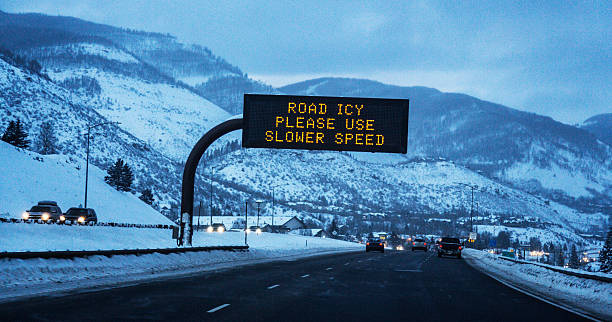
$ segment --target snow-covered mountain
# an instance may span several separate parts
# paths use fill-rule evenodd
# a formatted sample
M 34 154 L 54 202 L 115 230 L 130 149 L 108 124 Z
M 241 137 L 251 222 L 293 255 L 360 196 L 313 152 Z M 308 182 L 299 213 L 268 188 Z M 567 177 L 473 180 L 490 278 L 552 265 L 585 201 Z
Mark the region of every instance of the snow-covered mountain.
M 2 175 L 0 182 L 0 190 L 2 194 L 0 205 L 0 216 L 11 218 L 20 218 L 21 214 L 41 200 L 52 200 L 57 201 L 62 210 L 66 211 L 71 207 L 77 207 L 83 204 L 85 176 L 84 160 L 62 155 L 50 155 L 46 156 L 12 146 L 0 140 L 0 171 Z M 94 166 L 89 167 L 89 180 L 88 207 L 95 209 L 100 222 L 110 222 L 152 224 L 171 224 L 172 222 L 132 194 L 117 191 L 104 182 L 105 172 Z
M 608 113 L 606 114 L 602 114 L 596 115 L 588 119 L 581 124 L 580 127 L 596 136 L 597 138 L 611 146 L 612 146 L 612 113 Z
M 448 158 L 475 170 L 480 170 L 488 177 L 511 184 L 520 189 L 543 196 L 586 211 L 597 211 L 612 212 L 612 147 L 598 141 L 589 133 L 584 130 L 557 122 L 548 117 L 520 111 L 462 94 L 444 93 L 431 88 L 394 86 L 368 80 L 339 78 L 322 78 L 302 82 L 279 88 L 281 92 L 289 94 L 397 98 L 408 98 L 411 102 L 409 128 L 409 156 L 428 156 Z
M 583 130 L 556 122 L 549 118 L 522 112 L 460 94 L 443 93 L 431 88 L 392 86 L 366 80 L 326 78 L 299 83 L 277 90 L 249 79 L 247 75 L 202 47 L 179 44 L 172 36 L 121 29 L 67 17 L 52 17 L 35 14 L 8 14 L 0 12 L 0 46 L 41 64 L 11 64 L 0 60 L 0 128 L 5 128 L 9 121 L 19 117 L 34 134 L 43 120 L 53 120 L 60 137 L 60 153 L 82 159 L 85 145 L 82 135 L 87 125 L 112 120 L 122 124 L 98 128 L 92 147 L 92 163 L 104 169 L 119 156 L 135 168 L 137 190 L 152 187 L 159 201 L 178 202 L 182 164 L 195 142 L 211 127 L 240 111 L 243 92 L 266 92 L 315 95 L 410 98 L 409 156 L 378 154 L 265 150 L 235 150 L 236 144 L 206 159 L 199 173 L 207 176 L 213 168 L 213 201 L 216 214 L 242 214 L 245 201 L 259 198 L 270 201 L 271 184 L 279 184 L 276 196 L 280 215 L 296 215 L 318 225 L 328 223 L 333 219 L 345 223 L 373 213 L 396 218 L 395 224 L 406 223 L 402 218 L 427 215 L 451 216 L 457 222 L 467 213 L 469 183 L 477 188 L 475 195 L 480 213 L 503 216 L 530 216 L 565 239 L 576 238 L 576 232 L 600 231 L 612 210 L 612 149 Z M 196 181 L 196 201 L 208 198 L 209 181 Z M 271 205 L 266 201 L 261 210 L 270 213 Z

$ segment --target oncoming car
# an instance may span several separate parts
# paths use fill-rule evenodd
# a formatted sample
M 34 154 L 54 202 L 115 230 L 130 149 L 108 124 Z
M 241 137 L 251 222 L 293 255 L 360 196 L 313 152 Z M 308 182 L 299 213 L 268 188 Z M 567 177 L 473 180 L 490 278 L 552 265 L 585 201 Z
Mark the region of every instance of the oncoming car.
M 62 212 L 60 208 L 55 201 L 40 201 L 37 205 L 26 211 L 22 215 L 22 219 L 27 220 L 37 220 L 39 219 L 47 222 L 54 221 L 59 221 L 62 214 Z
M 68 209 L 68 211 L 60 217 L 60 222 L 64 222 L 67 220 L 81 224 L 92 223 L 97 223 L 97 215 L 92 208 L 77 208 L 73 207 L 73 208 Z
M 207 227 L 207 232 L 211 233 L 213 232 L 217 232 L 222 233 L 226 231 L 226 228 L 224 224 L 222 223 L 213 223 L 213 224 Z
M 377 251 L 384 252 L 384 243 L 379 239 L 369 239 L 366 243 L 366 252 L 373 251 Z

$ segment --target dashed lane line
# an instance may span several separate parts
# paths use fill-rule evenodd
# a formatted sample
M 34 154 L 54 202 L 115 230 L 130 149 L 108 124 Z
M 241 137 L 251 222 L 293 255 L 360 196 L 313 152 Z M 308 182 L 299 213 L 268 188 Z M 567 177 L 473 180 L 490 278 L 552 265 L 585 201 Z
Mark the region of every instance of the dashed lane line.
M 304 274 L 306 275 L 302 275 L 301 278 L 305 278 L 310 276 L 310 274 Z
M 207 313 L 213 313 L 222 309 L 226 307 L 230 306 L 230 304 L 223 304 L 207 311 Z
M 268 289 L 273 289 L 280 286 L 281 285 L 276 284 L 268 287 L 266 288 Z

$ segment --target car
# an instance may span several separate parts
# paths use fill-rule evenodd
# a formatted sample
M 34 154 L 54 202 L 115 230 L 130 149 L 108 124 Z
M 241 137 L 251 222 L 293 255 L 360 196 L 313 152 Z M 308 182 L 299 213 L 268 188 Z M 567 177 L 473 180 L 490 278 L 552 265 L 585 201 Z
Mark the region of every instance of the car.
M 437 249 L 437 253 L 438 257 L 442 257 L 443 255 L 447 255 L 456 256 L 457 258 L 461 258 L 461 253 L 463 248 L 463 244 L 461 243 L 459 238 L 453 237 L 443 237 L 440 241 Z
M 411 251 L 420 250 L 427 251 L 428 248 L 427 243 L 424 238 L 415 238 L 413 242 L 412 243 Z
M 93 208 L 82 208 L 72 207 L 74 208 L 69 208 L 67 212 L 63 214 L 60 219 L 62 223 L 67 220 L 71 220 L 72 222 L 76 222 L 82 224 L 90 223 L 97 224 L 97 215 Z
M 246 231 L 247 233 L 254 232 L 258 234 L 261 234 L 262 233 L 262 229 L 258 226 L 250 226 Z
M 384 253 L 384 244 L 382 240 L 378 239 L 369 239 L 366 243 L 366 252 L 373 251 L 379 251 Z
M 226 231 L 226 228 L 224 224 L 222 223 L 213 223 L 213 224 L 207 227 L 207 232 L 211 233 L 213 232 L 217 232 L 222 233 Z
M 27 220 L 35 220 L 40 219 L 47 222 L 59 221 L 62 214 L 62 212 L 60 208 L 55 201 L 39 201 L 37 205 L 26 211 L 22 215 L 22 219 Z

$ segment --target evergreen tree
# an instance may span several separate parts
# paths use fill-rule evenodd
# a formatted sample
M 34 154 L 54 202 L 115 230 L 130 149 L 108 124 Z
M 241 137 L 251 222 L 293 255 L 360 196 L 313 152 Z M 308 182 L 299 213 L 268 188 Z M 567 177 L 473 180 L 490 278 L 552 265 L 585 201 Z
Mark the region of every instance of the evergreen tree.
M 575 269 L 579 268 L 580 263 L 578 257 L 576 247 L 575 245 L 572 245 L 571 250 L 568 266 Z
M 121 190 L 121 182 L 122 170 L 124 166 L 124 164 L 123 160 L 119 158 L 114 165 L 113 165 L 107 170 L 107 174 L 108 174 L 104 179 L 106 183 L 113 187 L 117 190 Z
M 122 166 L 121 170 L 120 181 L 120 189 L 118 190 L 125 191 L 131 191 L 131 187 L 133 183 L 134 177 L 130 167 L 126 163 Z
M 38 152 L 44 155 L 55 154 L 57 153 L 57 140 L 53 126 L 50 122 L 43 122 L 41 125 L 39 135 L 37 138 L 36 146 L 37 145 Z
M 20 148 L 28 148 L 31 141 L 27 139 L 28 135 L 25 131 L 19 119 L 16 121 L 10 121 L 8 126 L 6 130 L 1 139 L 3 141 Z
M 510 247 L 510 234 L 506 231 L 501 231 L 498 233 L 497 240 L 497 247 L 503 249 Z
M 607 273 L 612 272 L 612 226 L 610 226 L 607 235 L 604 245 L 602 249 L 599 254 L 600 271 Z
M 561 250 L 559 250 L 557 255 L 556 258 L 556 265 L 559 266 L 564 266 L 565 264 L 565 256 L 563 251 Z
M 144 189 L 139 197 L 139 199 L 150 205 L 152 205 L 154 201 L 154 197 L 151 189 Z

